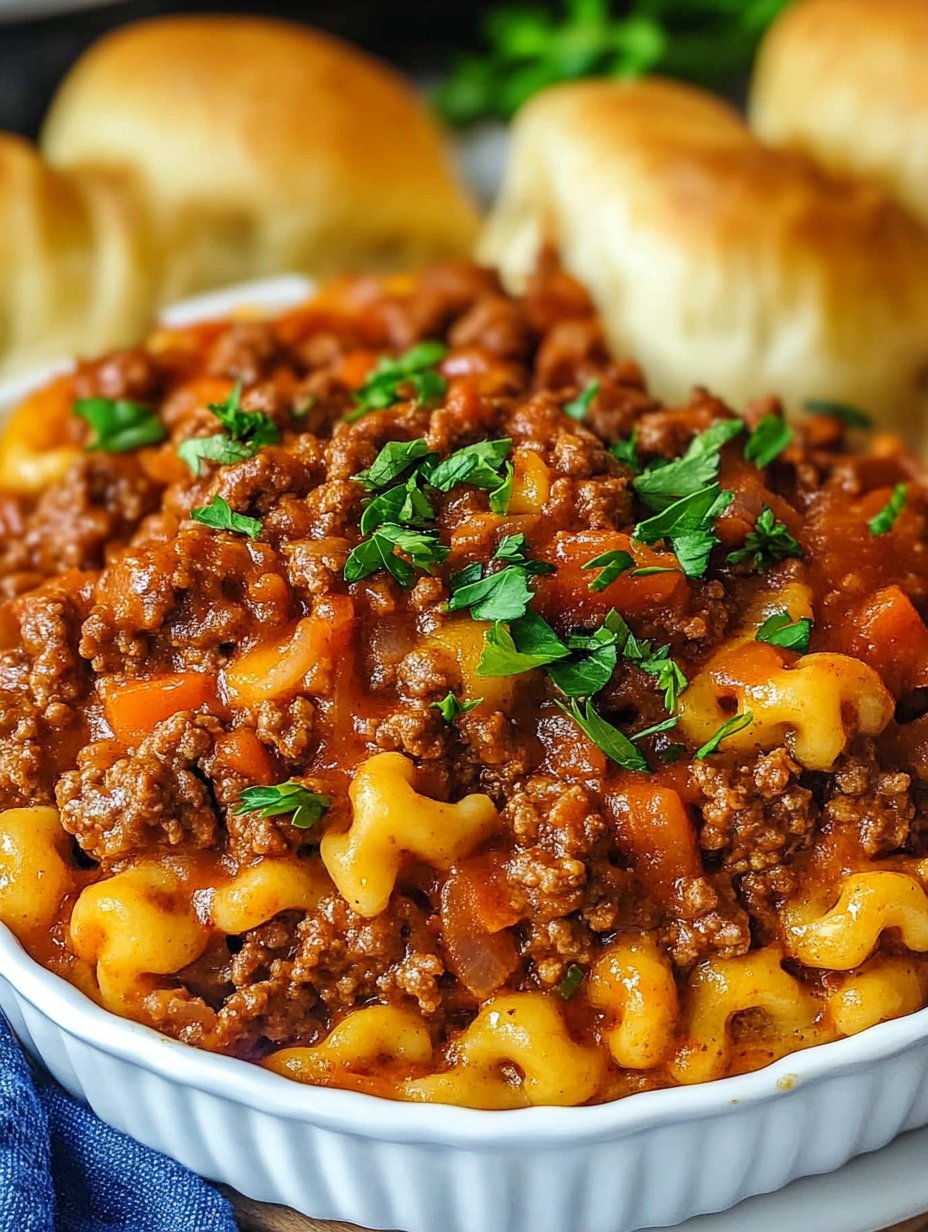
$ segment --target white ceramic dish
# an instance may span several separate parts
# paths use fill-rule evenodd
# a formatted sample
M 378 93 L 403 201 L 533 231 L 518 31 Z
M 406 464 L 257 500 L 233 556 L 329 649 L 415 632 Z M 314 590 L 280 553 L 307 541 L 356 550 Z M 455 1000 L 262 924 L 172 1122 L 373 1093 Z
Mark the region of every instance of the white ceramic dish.
M 30 959 L 8 931 L 0 927 L 0 1005 L 29 1051 L 71 1092 L 86 1101 L 103 1119 L 212 1179 L 225 1182 L 257 1200 L 284 1204 L 314 1216 L 412 1232 L 622 1232 L 673 1225 L 698 1214 L 723 1210 L 751 1195 L 771 1192 L 798 1178 L 832 1171 L 856 1155 L 879 1149 L 903 1131 L 928 1124 L 928 1010 L 876 1027 L 858 1036 L 799 1053 L 759 1072 L 706 1085 L 652 1092 L 592 1108 L 541 1108 L 492 1113 L 439 1106 L 407 1105 L 346 1091 L 305 1087 L 242 1062 L 197 1051 L 103 1010 Z M 236 289 L 180 307 L 166 316 L 176 324 L 246 305 L 275 312 L 304 297 L 311 285 L 301 278 Z M 0 392 L 0 412 L 10 407 L 33 380 Z

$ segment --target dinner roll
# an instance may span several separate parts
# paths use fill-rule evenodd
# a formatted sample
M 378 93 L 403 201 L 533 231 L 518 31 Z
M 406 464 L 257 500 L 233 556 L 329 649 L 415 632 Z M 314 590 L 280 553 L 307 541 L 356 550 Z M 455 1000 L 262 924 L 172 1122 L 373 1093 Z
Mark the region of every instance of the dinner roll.
M 216 285 L 293 269 L 324 277 L 344 270 L 400 267 L 470 250 L 477 223 L 474 210 L 449 170 L 439 130 L 404 80 L 390 68 L 333 37 L 287 22 L 240 16 L 173 16 L 122 27 L 93 46 L 66 78 L 51 106 L 40 143 L 48 159 L 59 168 L 114 169 L 136 181 L 165 252 L 159 296 L 161 300 Z
M 594 81 L 557 86 L 536 96 L 517 117 L 508 179 L 479 246 L 482 258 L 499 264 L 510 286 L 525 282 L 544 245 L 554 245 L 568 270 L 586 284 L 599 306 L 615 349 L 639 359 L 658 397 L 680 400 L 694 383 L 705 383 L 738 407 L 754 396 L 778 392 L 792 408 L 809 398 L 845 401 L 872 410 L 885 423 L 918 434 L 924 398 L 921 386 L 928 358 L 928 231 L 872 186 L 832 179 L 797 155 L 765 149 L 727 104 L 688 86 L 653 79 L 635 82 Z
M 145 328 L 151 306 L 151 254 L 147 246 L 147 231 L 140 206 L 129 189 L 108 176 L 55 171 L 47 166 L 29 142 L 0 132 L 0 378 L 79 351 L 89 352 L 133 341 Z
M 751 91 L 750 112 L 754 128 L 764 140 L 803 150 L 826 167 L 872 177 L 921 218 L 928 220 L 928 4 L 925 0 L 803 0 L 788 7 L 768 33 L 760 50 Z

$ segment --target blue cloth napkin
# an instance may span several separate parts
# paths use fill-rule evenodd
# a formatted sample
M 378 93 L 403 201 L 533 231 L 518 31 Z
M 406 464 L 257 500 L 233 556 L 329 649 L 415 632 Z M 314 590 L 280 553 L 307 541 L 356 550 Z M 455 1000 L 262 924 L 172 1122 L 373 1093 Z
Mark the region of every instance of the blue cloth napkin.
M 0 1015 L 0 1232 L 236 1232 L 230 1205 L 215 1189 L 169 1158 L 144 1147 L 110 1127 L 70 1097 L 49 1076 L 33 1074 L 7 1023 Z

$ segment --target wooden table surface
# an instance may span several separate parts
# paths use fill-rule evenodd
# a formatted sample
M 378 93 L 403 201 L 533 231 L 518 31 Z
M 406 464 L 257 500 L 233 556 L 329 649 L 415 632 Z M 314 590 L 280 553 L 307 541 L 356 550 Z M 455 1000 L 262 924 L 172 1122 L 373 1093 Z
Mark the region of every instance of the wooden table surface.
M 227 1195 L 234 1207 L 241 1232 L 358 1232 L 350 1225 L 309 1219 L 284 1208 L 257 1203 L 226 1190 Z M 928 1232 L 928 1213 L 926 1215 L 895 1226 L 885 1232 Z M 748 1227 L 744 1232 L 751 1232 Z

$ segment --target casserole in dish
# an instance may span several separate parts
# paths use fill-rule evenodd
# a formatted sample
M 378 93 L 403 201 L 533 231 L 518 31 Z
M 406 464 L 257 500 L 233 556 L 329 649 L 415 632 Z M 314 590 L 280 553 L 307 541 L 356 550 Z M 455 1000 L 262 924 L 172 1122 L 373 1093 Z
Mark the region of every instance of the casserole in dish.
M 34 953 L 119 1014 L 314 1083 L 310 1088 L 219 1056 L 198 1053 L 114 1016 L 25 957 L 12 938 L 3 937 L 3 1005 L 25 1042 L 103 1117 L 196 1168 L 261 1199 L 372 1226 L 602 1230 L 675 1222 L 824 1169 L 924 1121 L 923 1048 L 918 1046 L 923 1011 L 870 1027 L 923 1005 L 922 884 L 908 774 L 894 778 L 868 745 L 854 743 L 889 734 L 916 758 L 919 714 L 895 716 L 889 676 L 902 701 L 917 707 L 922 660 L 914 632 L 907 647 L 855 640 L 856 628 L 828 618 L 828 587 L 790 563 L 809 557 L 818 568 L 818 546 L 771 480 L 754 510 L 758 474 L 791 447 L 774 407 L 755 408 L 749 441 L 722 453 L 746 429 L 719 404 L 699 394 L 686 412 L 663 412 L 648 402 L 636 373 L 598 356 L 592 324 L 572 287 L 553 284 L 572 305 L 558 343 L 576 369 L 555 387 L 567 395 L 532 394 L 521 422 L 515 415 L 515 470 L 506 471 L 507 451 L 480 457 L 489 480 L 472 468 L 458 482 L 478 489 L 450 522 L 453 551 L 478 527 L 493 531 L 496 561 L 505 563 L 450 579 L 452 610 L 469 610 L 486 645 L 539 666 L 538 622 L 532 652 L 518 642 L 534 597 L 553 623 L 544 680 L 530 688 L 550 786 L 535 805 L 551 814 L 590 778 L 609 779 L 604 808 L 611 828 L 587 820 L 582 862 L 543 841 L 543 821 L 510 820 L 515 837 L 533 826 L 531 857 L 502 843 L 491 794 L 462 791 L 429 777 L 427 706 L 446 725 L 494 701 L 504 713 L 512 700 L 498 682 L 519 672 L 476 670 L 459 656 L 453 688 L 404 712 L 420 716 L 414 732 L 386 721 L 374 730 L 376 752 L 353 769 L 353 816 L 339 812 L 338 744 L 297 776 L 248 779 L 238 765 L 226 825 L 238 846 L 207 868 L 177 863 L 191 839 L 183 827 L 205 776 L 219 795 L 225 780 L 189 756 L 187 796 L 144 816 L 160 826 L 156 868 L 134 859 L 134 749 L 152 751 L 148 729 L 173 721 L 152 690 L 139 692 L 153 677 L 106 667 L 105 648 L 83 655 L 102 679 L 85 715 L 94 750 L 57 792 L 64 829 L 75 835 L 83 858 L 61 845 L 56 812 L 45 804 L 4 814 L 5 881 L 0 902 Z M 487 362 L 487 335 L 505 349 L 510 311 L 491 283 L 479 280 L 470 344 L 464 323 L 452 331 L 452 356 L 436 350 L 399 373 L 382 362 L 353 386 L 378 414 L 398 399 L 393 383 L 414 384 L 413 406 L 379 421 L 398 428 L 386 444 L 404 447 L 398 472 L 394 453 L 378 440 L 367 466 L 369 497 L 354 548 L 346 541 L 339 569 L 354 587 L 381 570 L 415 595 L 414 565 L 426 579 L 448 551 L 430 530 L 391 540 L 404 554 L 370 569 L 362 550 L 383 528 L 416 520 L 394 509 L 394 521 L 374 521 L 375 466 L 401 477 L 414 512 L 441 500 L 444 465 L 474 445 L 417 450 L 415 402 L 437 399 L 457 380 L 457 420 L 480 442 L 488 435 L 469 380 L 496 407 L 522 379 L 517 358 Z M 324 1008 L 293 993 L 293 946 L 304 947 L 306 920 L 334 897 L 374 921 L 387 911 L 396 885 L 410 905 L 399 957 L 388 953 L 371 986 L 315 980 Z M 223 635 L 220 698 L 184 694 L 197 731 L 220 732 L 215 717 L 230 710 L 231 733 L 264 730 L 238 720 L 277 685 L 304 627 L 263 614 L 280 629 L 267 656 L 266 639 Z M 881 593 L 892 589 L 893 573 L 885 561 L 904 548 L 916 557 L 922 499 L 910 461 L 885 443 L 859 469 L 867 505 L 841 533 L 879 538 L 895 530 L 909 539 L 877 544 L 871 569 L 889 568 Z M 771 839 L 747 829 L 748 860 L 743 868 L 720 830 L 718 781 L 711 760 L 727 740 L 739 759 L 762 762 L 767 793 L 791 815 Z M 721 596 L 720 582 L 705 580 L 709 557 L 722 543 L 739 602 L 687 611 L 683 637 L 658 647 L 613 617 L 619 594 L 627 614 L 660 587 L 662 611 L 676 610 L 674 590 Z M 626 436 L 614 433 L 612 454 L 634 477 L 633 485 L 595 443 L 595 433 L 570 427 L 611 409 L 595 381 L 576 387 L 586 363 L 624 389 L 625 410 L 668 428 L 666 465 L 642 462 Z M 257 539 L 274 509 L 237 511 L 231 488 L 199 525 Z M 840 427 L 832 422 L 810 432 L 809 457 L 781 463 L 848 474 Z M 354 590 L 380 619 L 369 624 L 373 689 L 394 602 L 391 583 Z M 794 863 L 806 882 L 785 875 L 754 900 L 753 915 L 724 882 Z M 493 924 L 484 905 L 455 935 L 454 893 L 469 883 L 493 891 Z M 224 449 L 245 439 L 238 418 L 264 414 L 232 390 L 214 413 L 228 429 Z M 266 971 L 255 981 L 217 973 L 214 937 L 226 963 L 265 947 Z M 230 467 L 247 458 L 216 459 L 198 431 L 182 433 L 179 456 L 198 477 L 203 460 Z M 630 486 L 652 514 L 618 545 L 612 526 Z M 656 519 L 707 490 L 715 511 L 676 531 Z M 581 520 L 553 547 L 534 534 L 563 488 L 560 518 Z M 181 621 L 171 625 L 170 644 L 189 668 L 205 645 Z M 299 909 L 298 942 L 248 934 Z M 611 697 L 604 691 L 620 656 L 647 678 Z M 411 947 L 430 902 L 443 930 L 442 947 Z M 519 789 L 495 780 L 485 757 L 482 783 L 505 811 Z M 326 699 L 327 684 L 308 677 L 323 655 L 316 653 L 291 692 Z M 690 864 L 689 809 L 698 811 L 705 869 Z M 147 535 L 177 515 L 176 492 L 187 482 L 175 469 L 166 510 L 149 522 Z M 261 881 L 262 869 L 332 878 L 336 892 L 301 879 Z M 631 726 L 647 753 L 604 718 L 635 704 Z M 60 864 L 33 864 L 34 844 L 46 828 Z M 532 921 L 580 915 L 583 925 L 532 934 Z M 809 651 L 813 592 L 828 640 Z M 666 716 L 643 725 L 646 689 L 658 692 Z M 326 815 L 321 871 L 306 835 Z M 406 833 L 414 813 L 435 818 L 425 838 Z M 543 423 L 552 452 L 524 447 Z M 434 586 L 418 589 L 419 603 L 449 602 Z M 332 345 L 318 324 L 309 332 L 323 353 Z M 387 819 L 388 844 L 365 854 Z M 404 662 L 409 695 L 416 699 L 414 664 Z M 671 767 L 692 769 L 700 796 Z M 578 544 L 585 551 L 579 575 L 568 558 Z M 300 759 L 268 738 L 281 763 Z M 17 889 L 34 890 L 17 916 Z M 430 1106 L 371 1099 L 369 1091 Z M 424 958 L 444 961 L 434 982 Z M 139 648 L 120 643 L 128 667 Z M 285 853 L 308 845 L 297 866 Z M 744 668 L 762 659 L 760 680 Z M 395 860 L 390 843 L 415 858 Z

